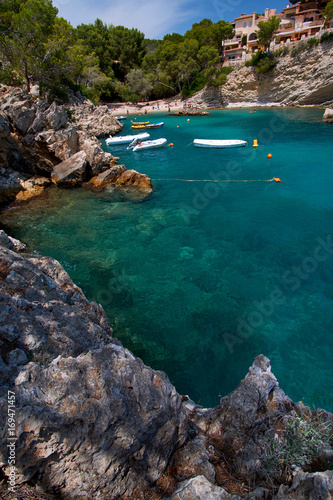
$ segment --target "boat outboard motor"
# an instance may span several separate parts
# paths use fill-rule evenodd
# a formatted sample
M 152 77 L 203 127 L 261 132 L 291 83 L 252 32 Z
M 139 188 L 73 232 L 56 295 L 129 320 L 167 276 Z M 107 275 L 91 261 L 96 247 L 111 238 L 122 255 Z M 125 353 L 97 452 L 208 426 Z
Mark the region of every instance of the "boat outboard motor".
M 135 138 L 128 146 L 127 149 L 129 149 L 133 148 L 138 144 L 139 140 L 139 138 Z

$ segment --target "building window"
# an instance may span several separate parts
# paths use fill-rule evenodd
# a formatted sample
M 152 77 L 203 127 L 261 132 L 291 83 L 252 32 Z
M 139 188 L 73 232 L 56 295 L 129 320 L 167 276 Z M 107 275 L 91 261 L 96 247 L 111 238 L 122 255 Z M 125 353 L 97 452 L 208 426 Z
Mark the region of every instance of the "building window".
M 300 23 L 297 23 L 297 24 L 296 28 L 299 29 L 300 27 Z
M 247 23 L 245 22 L 244 21 L 243 27 L 246 28 L 247 27 Z
M 249 22 L 249 27 L 253 26 L 252 25 L 252 21 Z

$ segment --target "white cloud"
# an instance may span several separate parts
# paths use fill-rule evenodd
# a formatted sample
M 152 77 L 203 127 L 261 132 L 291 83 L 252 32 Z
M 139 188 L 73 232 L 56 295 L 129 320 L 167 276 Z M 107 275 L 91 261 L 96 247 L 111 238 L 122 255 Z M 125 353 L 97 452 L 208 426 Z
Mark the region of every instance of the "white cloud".
M 136 0 L 113 0 L 112 2 L 103 0 L 97 0 L 93 2 L 89 0 L 53 0 L 53 4 L 59 9 L 59 15 L 65 18 L 75 26 L 81 23 L 93 23 L 97 17 L 107 24 L 120 25 L 130 28 L 137 28 L 149 38 L 161 38 L 167 33 L 177 31 L 175 27 L 187 21 L 190 29 L 192 23 L 191 20 L 199 14 L 199 8 L 195 9 L 191 8 L 189 4 L 194 2 L 190 0 L 142 0 L 139 2 Z

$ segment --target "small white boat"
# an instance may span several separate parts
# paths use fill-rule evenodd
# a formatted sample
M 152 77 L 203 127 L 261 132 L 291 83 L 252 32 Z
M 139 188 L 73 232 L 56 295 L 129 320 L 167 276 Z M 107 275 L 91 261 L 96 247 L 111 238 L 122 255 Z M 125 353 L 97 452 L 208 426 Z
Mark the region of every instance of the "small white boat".
M 157 122 L 159 123 L 155 123 L 146 125 L 146 128 L 158 128 L 164 126 L 164 122 Z
M 147 149 L 158 148 L 165 146 L 167 143 L 167 139 L 163 138 L 152 140 L 148 140 L 146 141 L 141 143 L 136 140 L 128 146 L 128 148 L 126 149 L 133 148 L 133 151 L 139 151 Z
M 149 139 L 150 135 L 149 133 L 145 132 L 146 133 L 142 133 L 134 135 L 117 136 L 107 138 L 105 142 L 108 145 L 116 145 L 127 144 L 131 143 L 134 139 L 139 139 L 142 141 Z
M 211 148 L 227 148 L 242 147 L 247 145 L 247 141 L 241 140 L 221 140 L 215 139 L 217 140 L 201 139 L 195 139 L 193 142 L 194 146 L 198 147 Z
M 119 121 L 123 121 L 127 119 L 127 116 L 119 115 L 121 116 L 115 116 L 115 118 Z

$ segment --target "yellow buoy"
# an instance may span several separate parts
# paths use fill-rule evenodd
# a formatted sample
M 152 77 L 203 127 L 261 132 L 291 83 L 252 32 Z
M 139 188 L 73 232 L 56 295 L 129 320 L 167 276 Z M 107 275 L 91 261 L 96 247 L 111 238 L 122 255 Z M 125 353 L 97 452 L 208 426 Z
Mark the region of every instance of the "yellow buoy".
M 257 140 L 254 140 L 253 143 L 253 147 L 258 147 L 258 143 Z

